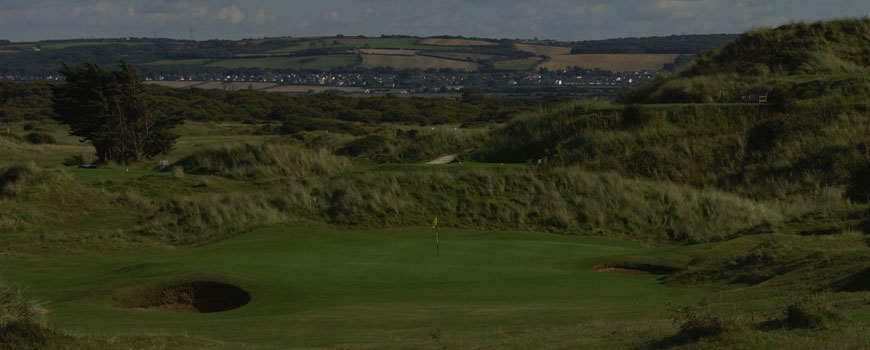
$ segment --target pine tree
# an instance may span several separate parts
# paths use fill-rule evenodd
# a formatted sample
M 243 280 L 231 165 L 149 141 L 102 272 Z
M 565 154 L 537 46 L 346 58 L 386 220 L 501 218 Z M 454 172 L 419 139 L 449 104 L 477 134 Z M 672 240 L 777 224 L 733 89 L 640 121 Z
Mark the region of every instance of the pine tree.
M 60 72 L 65 76 L 66 82 L 53 87 L 53 105 L 57 121 L 70 126 L 70 134 L 81 137 L 83 141 L 89 141 L 94 145 L 99 161 L 124 163 L 135 162 L 161 154 L 167 154 L 177 137 L 168 131 L 180 122 L 180 118 L 152 113 L 149 107 L 148 96 L 143 93 L 143 88 L 134 68 L 122 60 L 119 70 L 108 72 L 94 64 L 87 63 L 81 66 L 73 68 L 64 64 Z

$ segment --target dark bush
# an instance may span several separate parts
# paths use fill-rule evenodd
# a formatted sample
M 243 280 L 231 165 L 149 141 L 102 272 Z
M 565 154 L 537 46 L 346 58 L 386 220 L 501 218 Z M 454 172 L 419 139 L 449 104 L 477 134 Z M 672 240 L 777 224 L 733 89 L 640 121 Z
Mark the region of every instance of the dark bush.
M 673 314 L 672 319 L 677 322 L 681 322 L 680 329 L 676 335 L 667 338 L 658 344 L 666 347 L 698 341 L 703 338 L 717 338 L 730 328 L 729 322 L 712 311 L 707 303 L 702 301 L 698 306 L 688 306 L 670 309 Z
M 32 132 L 25 137 L 26 141 L 33 144 L 56 144 L 56 141 L 51 135 L 39 132 Z
M 746 147 L 748 152 L 768 152 L 780 143 L 788 139 L 794 133 L 794 129 L 787 123 L 780 119 L 772 119 L 759 124 L 750 129 L 746 134 Z
M 849 169 L 853 164 L 856 155 L 852 148 L 844 146 L 829 146 L 821 149 L 820 151 L 801 160 L 796 165 L 796 169 L 798 174 L 811 172 L 820 174 L 822 185 L 834 185 L 843 183 L 849 176 Z
M 870 202 L 870 163 L 866 163 L 853 167 L 850 172 L 845 193 L 845 197 L 854 202 L 862 203 L 866 203 Z
M 84 156 L 81 154 L 76 154 L 65 158 L 61 163 L 65 166 L 76 166 L 80 165 L 85 164 Z
M 392 140 L 381 136 L 373 135 L 368 136 L 357 139 L 347 144 L 336 151 L 336 154 L 341 155 L 345 155 L 357 157 L 382 158 L 388 156 L 392 150 Z
M 653 117 L 651 113 L 640 105 L 633 104 L 625 107 L 621 115 L 622 123 L 623 128 L 639 128 L 647 124 Z
M 785 307 L 785 314 L 784 325 L 789 328 L 793 329 L 797 328 L 824 329 L 830 327 L 831 323 L 841 318 L 830 301 L 826 297 L 819 295 L 811 295 L 796 300 Z

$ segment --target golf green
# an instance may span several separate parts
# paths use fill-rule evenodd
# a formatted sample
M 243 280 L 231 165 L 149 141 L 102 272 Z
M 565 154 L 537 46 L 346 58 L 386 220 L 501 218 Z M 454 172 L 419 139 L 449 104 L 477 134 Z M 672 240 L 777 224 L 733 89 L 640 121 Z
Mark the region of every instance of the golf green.
M 440 254 L 436 257 L 434 233 L 426 228 L 354 231 L 299 225 L 280 225 L 259 229 L 223 242 L 200 247 L 165 251 L 30 257 L 5 261 L 0 271 L 5 280 L 22 283 L 27 297 L 45 302 L 57 327 L 82 334 L 123 334 L 138 333 L 185 334 L 223 341 L 230 346 L 259 347 L 305 347 L 344 344 L 374 344 L 431 339 L 434 333 L 475 335 L 497 329 L 522 329 L 599 321 L 626 320 L 666 309 L 668 302 L 689 303 L 683 291 L 661 285 L 657 276 L 608 274 L 591 271 L 591 267 L 616 255 L 642 255 L 655 249 L 639 247 L 634 243 L 601 237 L 569 236 L 527 232 L 440 231 Z M 208 280 L 234 284 L 250 292 L 251 301 L 241 308 L 219 313 L 185 313 L 151 312 L 117 306 L 117 300 L 150 284 Z

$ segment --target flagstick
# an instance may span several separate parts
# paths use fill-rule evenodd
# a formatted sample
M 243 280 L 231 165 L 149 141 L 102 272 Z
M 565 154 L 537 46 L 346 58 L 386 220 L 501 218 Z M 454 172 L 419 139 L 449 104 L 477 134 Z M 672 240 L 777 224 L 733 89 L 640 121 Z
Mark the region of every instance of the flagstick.
M 435 227 L 436 239 L 436 256 L 439 256 L 440 252 L 439 251 L 439 238 L 438 233 L 437 226 Z

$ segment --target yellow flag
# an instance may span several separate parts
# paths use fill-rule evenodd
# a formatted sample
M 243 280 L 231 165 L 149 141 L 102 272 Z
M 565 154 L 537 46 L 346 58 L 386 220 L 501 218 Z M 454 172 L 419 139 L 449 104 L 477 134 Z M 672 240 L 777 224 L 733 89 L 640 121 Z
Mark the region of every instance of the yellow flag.
M 437 225 L 438 221 L 437 216 L 433 219 L 432 225 L 433 229 L 437 227 Z

